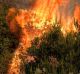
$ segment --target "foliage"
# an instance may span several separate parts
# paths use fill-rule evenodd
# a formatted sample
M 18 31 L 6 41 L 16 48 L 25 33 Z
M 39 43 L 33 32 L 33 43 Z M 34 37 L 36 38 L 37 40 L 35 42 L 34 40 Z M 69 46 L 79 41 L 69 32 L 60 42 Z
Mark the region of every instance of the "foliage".
M 7 9 L 8 9 L 7 6 L 6 6 L 2 4 L 2 8 L 1 6 L 0 11 L 1 9 L 0 14 L 0 74 L 6 74 L 8 68 L 8 64 L 10 61 L 10 60 L 13 55 L 13 52 L 16 50 L 14 50 L 18 44 L 18 41 L 14 35 L 10 33 L 12 32 L 9 31 L 9 29 L 7 25 L 5 17 L 6 17 Z
M 45 33 L 42 38 L 35 38 L 34 42 L 33 40 L 32 42 L 32 46 L 30 47 L 28 52 L 32 55 L 37 57 L 36 59 L 35 57 L 35 62 L 31 62 L 26 64 L 26 73 L 29 74 L 70 74 L 70 73 L 74 74 L 78 74 L 80 70 L 80 32 L 76 33 L 77 34 L 70 32 L 72 33 L 70 33 L 66 35 L 68 36 L 64 37 L 60 29 L 60 26 L 53 26 L 53 29 L 50 30 L 49 33 Z M 11 34 L 7 26 L 7 24 L 5 18 L 7 11 L 8 7 L 6 6 L 2 6 L 2 8 L 0 8 L 1 12 L 0 10 L 0 74 L 6 74 L 6 72 L 8 68 L 8 63 L 9 63 L 11 58 L 13 55 L 14 50 L 17 46 L 18 45 L 18 41 L 13 34 Z M 78 23 L 74 23 L 75 25 Z
M 32 55 L 37 57 L 36 60 L 36 62 L 34 63 L 32 62 L 27 64 L 26 66 L 26 70 L 27 72 L 27 68 L 29 73 L 27 74 L 70 74 L 70 73 L 74 74 L 78 74 L 80 70 L 80 56 L 79 58 L 80 54 L 80 32 L 77 33 L 73 33 L 73 32 L 66 34 L 68 35 L 64 37 L 64 36 L 61 31 L 59 26 L 54 26 L 52 30 L 50 30 L 50 32 L 43 35 L 43 37 L 39 39 L 40 38 L 34 38 L 36 39 L 32 42 L 32 46 L 29 49 L 29 53 Z M 27 67 L 28 65 L 28 69 Z

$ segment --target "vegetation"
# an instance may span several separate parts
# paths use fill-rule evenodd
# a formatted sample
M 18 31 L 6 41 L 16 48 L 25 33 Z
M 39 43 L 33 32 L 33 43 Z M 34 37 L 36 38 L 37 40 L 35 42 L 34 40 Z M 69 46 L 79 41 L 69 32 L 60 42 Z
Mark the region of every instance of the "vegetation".
M 32 55 L 37 57 L 36 60 L 36 62 L 33 62 L 26 64 L 26 73 L 29 74 L 78 74 L 80 71 L 80 32 L 76 33 L 76 34 L 72 32 L 67 34 L 67 35 L 68 36 L 64 37 L 61 31 L 59 26 L 55 27 L 55 25 L 51 31 L 50 29 L 50 32 L 46 34 L 45 33 L 41 39 L 37 38 L 36 37 L 34 41 L 32 41 L 32 45 L 29 49 L 29 53 Z
M 52 29 L 47 33 L 44 34 L 42 38 L 35 38 L 33 42 L 32 40 L 32 45 L 29 49 L 29 51 L 28 51 L 31 55 L 36 56 L 35 61 L 35 62 L 26 63 L 26 67 L 24 68 L 27 70 L 25 70 L 27 74 L 78 74 L 80 71 L 80 32 L 76 33 L 70 32 L 72 33 L 70 33 L 66 35 L 68 36 L 64 37 L 60 29 L 60 26 L 53 26 L 53 29 Z M 0 14 L 0 74 L 6 74 L 6 72 L 8 68 L 8 63 L 9 63 L 11 58 L 13 55 L 14 50 L 17 46 L 18 45 L 18 41 L 14 35 L 12 34 L 11 33 L 8 28 L 5 18 L 7 11 L 8 7 L 6 6 L 2 6 L 2 8 Z M 78 23 L 73 23 L 76 25 L 78 25 Z
M 9 63 L 14 51 L 16 50 L 14 50 L 18 44 L 18 41 L 14 35 L 10 33 L 12 32 L 9 31 L 9 29 L 7 25 L 5 17 L 8 9 L 8 6 L 3 5 L 5 4 L 0 4 L 0 74 L 6 74 L 8 67 L 8 63 Z

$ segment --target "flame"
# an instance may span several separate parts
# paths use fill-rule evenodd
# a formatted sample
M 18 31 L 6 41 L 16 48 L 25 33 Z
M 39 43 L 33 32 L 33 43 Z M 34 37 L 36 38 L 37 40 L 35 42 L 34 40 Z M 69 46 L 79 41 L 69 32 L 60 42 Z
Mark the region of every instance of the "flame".
M 67 32 L 68 33 L 72 31 L 75 32 L 77 31 L 74 25 L 74 19 L 78 20 L 79 25 L 80 23 L 80 7 L 79 5 L 75 5 L 74 9 L 74 13 L 73 11 L 72 15 L 69 15 L 68 11 L 70 10 L 67 9 L 69 5 L 71 0 L 45 0 L 47 1 L 43 0 L 36 0 L 36 1 L 33 5 L 32 9 L 22 9 L 10 8 L 8 14 L 6 18 L 8 23 L 8 25 L 11 31 L 11 32 L 15 33 L 14 32 L 17 34 L 18 27 L 22 28 L 21 29 L 21 34 L 19 36 L 20 40 L 19 38 L 20 42 L 19 45 L 14 54 L 13 58 L 9 67 L 8 74 L 14 74 L 12 73 L 19 74 L 20 72 L 21 59 L 19 58 L 20 54 L 24 53 L 26 52 L 26 48 L 30 47 L 31 45 L 31 40 L 33 40 L 36 36 L 40 37 L 42 34 L 43 33 L 49 30 L 50 27 L 56 24 L 59 24 L 55 22 L 59 22 L 61 27 L 61 30 L 65 36 Z M 31 60 L 29 56 L 28 60 Z
M 9 15 L 12 16 L 15 14 L 13 13 L 17 13 L 17 14 L 9 24 L 11 24 L 10 27 L 12 30 L 15 30 L 16 24 L 14 23 L 16 23 L 21 27 L 23 28 L 28 24 L 40 29 L 44 28 L 45 25 L 46 27 L 45 23 L 48 25 L 54 25 L 56 23 L 56 19 L 58 23 L 59 21 L 61 25 L 63 27 L 65 27 L 64 30 L 66 33 L 67 28 L 71 30 L 68 30 L 69 32 L 72 31 L 71 27 L 69 26 L 72 26 L 73 30 L 74 31 L 75 31 L 74 24 L 74 17 L 77 21 L 78 19 L 79 25 L 80 23 L 80 13 L 79 15 L 80 11 L 80 6 L 78 5 L 75 6 L 74 12 L 73 16 L 69 15 L 67 8 L 70 2 L 70 0 L 65 1 L 67 0 L 45 0 L 47 1 L 43 0 L 36 0 L 36 1 L 33 6 L 33 8 L 29 10 L 25 9 L 26 10 L 22 9 L 20 9 L 17 11 L 19 12 L 14 12 L 18 10 L 12 9 L 12 7 L 9 11 L 8 16 L 9 18 Z M 65 10 L 66 8 L 66 12 L 65 14 Z
M 74 17 L 77 21 L 78 20 L 79 25 L 80 23 L 80 5 L 76 5 L 75 8 L 74 13 Z

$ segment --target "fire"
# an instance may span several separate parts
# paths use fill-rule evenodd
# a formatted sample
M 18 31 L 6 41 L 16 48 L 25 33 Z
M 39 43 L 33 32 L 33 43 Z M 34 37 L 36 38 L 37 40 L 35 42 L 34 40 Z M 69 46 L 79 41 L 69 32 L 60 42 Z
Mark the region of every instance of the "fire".
M 33 8 L 29 10 L 25 9 L 26 10 L 22 9 L 19 9 L 18 12 L 14 8 L 9 10 L 8 17 L 9 15 L 12 16 L 16 13 L 17 14 L 9 24 L 13 24 L 13 23 L 15 24 L 16 23 L 21 27 L 23 28 L 24 27 L 28 24 L 40 29 L 44 28 L 45 25 L 46 27 L 45 23 L 49 23 L 47 25 L 51 24 L 49 25 L 54 25 L 56 22 L 57 19 L 57 22 L 60 22 L 61 26 L 66 28 L 64 30 L 66 33 L 67 27 L 69 32 L 72 31 L 71 26 L 72 26 L 74 32 L 75 31 L 76 31 L 74 27 L 74 19 L 78 20 L 78 21 L 80 25 L 80 13 L 79 15 L 80 11 L 80 7 L 79 5 L 75 5 L 74 13 L 71 15 L 73 16 L 69 15 L 67 8 L 70 3 L 70 0 L 65 1 L 67 0 L 45 0 L 47 1 L 43 0 L 36 0 L 36 1 L 33 6 Z M 10 27 L 12 30 L 16 30 L 13 28 L 17 26 L 14 25 L 10 25 Z M 67 10 L 65 14 L 65 9 Z M 69 30 L 70 28 L 71 30 Z
M 80 23 L 80 5 L 76 5 L 75 8 L 74 13 L 74 17 L 77 21 L 78 20 L 79 25 Z
M 20 40 L 20 44 L 16 50 L 13 57 L 12 61 L 9 67 L 8 74 L 19 74 L 20 72 L 21 59 L 19 58 L 20 54 L 24 53 L 26 52 L 26 48 L 30 47 L 31 45 L 31 40 L 33 40 L 36 36 L 40 37 L 42 34 L 43 33 L 49 30 L 49 28 L 52 28 L 50 27 L 56 24 L 57 21 L 61 27 L 61 30 L 65 36 L 66 32 L 67 33 L 72 31 L 75 32 L 77 31 L 74 25 L 74 19 L 78 21 L 79 25 L 80 23 L 80 7 L 79 5 L 75 5 L 74 8 L 74 10 L 72 14 L 71 15 L 67 12 L 69 11 L 68 8 L 69 5 L 71 0 L 45 0 L 47 1 L 43 0 L 36 0 L 32 7 L 32 9 L 22 9 L 10 8 L 8 14 L 6 18 L 10 29 L 12 33 L 13 32 L 14 33 L 15 32 L 17 34 L 18 27 L 22 28 L 21 29 L 21 34 L 19 36 Z M 30 58 L 30 56 L 28 60 L 32 60 Z
M 19 12 L 15 18 L 20 27 L 22 27 L 22 28 L 26 25 L 30 18 L 30 15 L 28 11 L 26 10 L 19 10 Z

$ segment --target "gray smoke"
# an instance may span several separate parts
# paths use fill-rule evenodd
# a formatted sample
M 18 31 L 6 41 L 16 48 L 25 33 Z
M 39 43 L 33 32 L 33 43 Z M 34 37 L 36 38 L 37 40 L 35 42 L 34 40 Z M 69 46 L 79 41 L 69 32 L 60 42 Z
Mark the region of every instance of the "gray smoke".
M 62 5 L 60 8 L 61 15 L 62 17 L 63 13 L 65 13 L 65 17 L 68 15 L 73 16 L 74 12 L 74 11 L 76 4 L 79 5 L 80 5 L 80 0 L 70 0 L 69 4 L 66 6 L 65 7 L 65 3 L 63 7 Z M 67 0 L 63 0 L 65 1 Z
M 0 4 L 1 3 L 11 6 L 9 7 L 21 8 L 28 8 L 32 6 L 35 0 L 0 0 Z
M 11 7 L 23 8 L 27 8 L 31 7 L 36 0 L 0 0 L 0 3 L 4 3 L 10 6 Z M 80 4 L 80 0 L 70 0 L 70 3 L 68 7 L 66 8 L 70 10 L 69 14 L 70 12 L 71 14 L 74 8 L 75 4 L 75 3 Z M 45 0 L 45 1 L 46 1 L 47 0 Z

